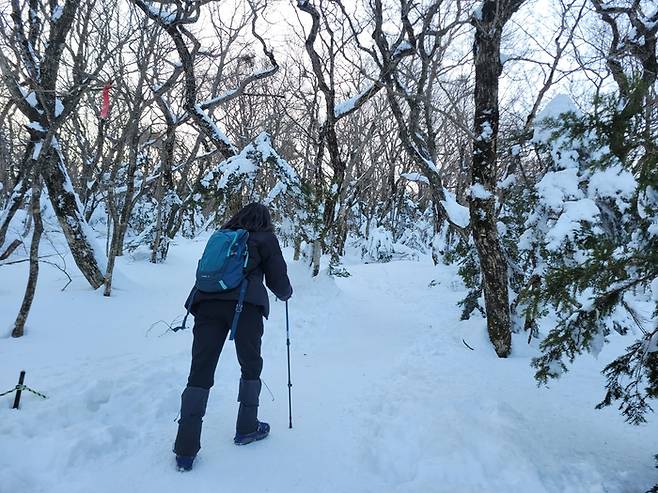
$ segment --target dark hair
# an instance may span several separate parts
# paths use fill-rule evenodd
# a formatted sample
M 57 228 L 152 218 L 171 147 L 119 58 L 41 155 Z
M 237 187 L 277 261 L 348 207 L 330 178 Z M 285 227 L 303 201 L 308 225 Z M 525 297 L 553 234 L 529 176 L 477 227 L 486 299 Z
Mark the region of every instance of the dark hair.
M 223 225 L 221 229 L 244 229 L 251 232 L 255 232 L 259 231 L 270 232 L 274 231 L 270 213 L 267 207 L 258 203 L 251 203 L 244 207 Z

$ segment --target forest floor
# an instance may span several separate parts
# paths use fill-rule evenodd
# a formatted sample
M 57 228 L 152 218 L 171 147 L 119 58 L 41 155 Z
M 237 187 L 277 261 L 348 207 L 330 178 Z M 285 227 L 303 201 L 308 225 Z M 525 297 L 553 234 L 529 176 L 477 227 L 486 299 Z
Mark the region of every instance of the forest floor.
M 294 429 L 288 430 L 287 386 L 284 303 L 274 301 L 264 337 L 264 379 L 274 396 L 262 389 L 260 417 L 273 426 L 269 439 L 243 448 L 232 445 L 239 371 L 231 342 L 227 343 L 218 368 L 205 419 L 201 451 L 192 473 L 177 473 L 171 451 L 180 396 L 189 366 L 192 331 L 172 333 L 156 321 L 179 318 L 204 241 L 178 240 L 166 264 L 154 265 L 141 257 L 120 259 L 112 298 L 90 290 L 76 270 L 73 283 L 62 292 L 66 277 L 48 264 L 42 265 L 42 276 L 24 338 L 11 340 L 7 335 L 21 301 L 28 264 L 0 266 L 0 392 L 14 387 L 20 370 L 27 370 L 27 385 L 48 395 L 47 401 L 25 392 L 20 411 L 10 410 L 13 396 L 0 397 L 0 493 L 206 492 L 277 493 L 602 492 L 642 492 L 658 480 L 652 457 L 658 450 L 658 429 L 655 415 L 641 428 L 625 424 L 615 409 L 594 410 L 604 391 L 600 369 L 631 340 L 616 336 L 597 358 L 582 356 L 570 372 L 547 388 L 537 388 L 529 362 L 537 352 L 522 333 L 515 338 L 512 357 L 497 359 L 487 339 L 484 319 L 460 321 L 457 303 L 465 291 L 453 267 L 432 267 L 430 260 L 348 265 L 351 278 L 311 277 L 300 263 L 289 262 L 295 294 L 289 303 L 292 351 Z

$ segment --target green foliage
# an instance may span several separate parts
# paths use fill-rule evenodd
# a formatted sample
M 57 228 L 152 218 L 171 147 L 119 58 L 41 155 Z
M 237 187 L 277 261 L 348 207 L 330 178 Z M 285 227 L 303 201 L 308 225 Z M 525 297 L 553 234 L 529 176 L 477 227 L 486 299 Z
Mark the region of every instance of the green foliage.
M 539 322 L 552 323 L 554 327 L 543 337 L 539 347 L 541 353 L 532 363 L 538 383 L 545 384 L 564 373 L 580 354 L 599 352 L 613 332 L 620 334 L 640 333 L 641 337 L 604 369 L 606 392 L 598 407 L 616 404 L 628 422 L 636 424 L 644 422 L 646 413 L 652 410 L 650 401 L 658 396 L 658 309 L 649 322 L 638 313 L 637 304 L 647 302 L 651 282 L 658 277 L 658 153 L 656 149 L 656 128 L 629 123 L 625 128 L 623 152 L 614 152 L 610 144 L 616 130 L 617 98 L 612 96 L 596 100 L 597 110 L 593 115 L 571 111 L 543 121 L 532 142 L 524 141 L 505 157 L 511 176 L 500 185 L 498 211 L 500 239 L 508 260 L 513 320 L 529 334 L 528 340 L 538 334 Z M 461 241 L 453 255 L 469 293 L 459 304 L 463 308 L 462 319 L 467 319 L 475 309 L 482 311 L 479 301 L 482 291 L 479 268 L 472 244 Z M 507 150 L 512 151 L 511 142 L 507 142 Z
M 658 352 L 649 350 L 650 337 L 655 337 L 656 331 L 649 336 L 629 346 L 625 353 L 606 366 L 603 372 L 607 379 L 607 391 L 603 400 L 597 406 L 598 410 L 615 402 L 620 402 L 619 409 L 629 423 L 637 425 L 646 422 L 645 414 L 653 409 L 649 404 L 648 399 L 658 397 Z
M 655 171 L 656 156 L 646 153 L 647 143 L 644 135 L 627 135 L 624 161 L 608 147 L 607 143 L 615 129 L 610 125 L 616 109 L 612 107 L 602 108 L 606 101 L 600 100 L 598 115 L 565 114 L 561 121 L 553 121 L 556 130 L 540 152 L 550 153 L 550 161 L 561 158 L 560 152 L 574 152 L 581 189 L 588 187 L 590 179 L 597 170 L 622 169 L 633 174 L 637 184 L 631 196 L 620 200 L 612 195 L 596 197 L 595 203 L 600 212 L 595 221 L 587 221 L 558 248 L 546 248 L 546 241 L 534 243 L 534 255 L 544 263 L 539 287 L 521 291 L 520 296 L 529 307 L 531 298 L 535 305 L 549 307 L 556 315 L 556 325 L 540 343 L 541 356 L 533 360 L 537 381 L 543 384 L 565 372 L 577 356 L 585 352 L 597 353 L 613 330 L 623 335 L 637 329 L 644 335 L 602 370 L 607 379 L 606 393 L 598 408 L 617 403 L 621 412 L 629 423 L 638 424 L 644 422 L 646 413 L 652 410 L 649 400 L 658 396 L 658 354 L 656 346 L 656 331 L 646 331 L 634 305 L 635 295 L 650 292 L 650 282 L 658 277 L 658 196 L 655 192 L 658 175 Z M 540 222 L 530 224 L 536 229 Z
M 483 316 L 485 316 L 485 312 L 480 302 L 482 294 L 482 283 L 478 258 L 471 240 L 465 240 L 462 237 L 455 248 L 455 255 L 461 256 L 458 272 L 468 290 L 466 297 L 457 304 L 462 308 L 461 320 L 468 320 L 476 309 Z

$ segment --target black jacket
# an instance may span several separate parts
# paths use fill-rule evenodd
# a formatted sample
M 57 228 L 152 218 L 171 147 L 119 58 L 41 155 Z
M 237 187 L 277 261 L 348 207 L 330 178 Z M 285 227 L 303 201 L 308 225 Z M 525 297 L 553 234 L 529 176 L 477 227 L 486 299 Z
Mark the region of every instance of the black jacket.
M 245 302 L 261 307 L 265 319 L 269 314 L 269 299 L 263 280 L 276 297 L 284 301 L 289 299 L 292 295 L 293 290 L 287 274 L 287 267 L 276 236 L 271 232 L 250 232 L 248 240 L 249 260 L 247 266 L 248 287 L 245 297 Z M 184 306 L 194 315 L 198 303 L 207 300 L 237 300 L 239 295 L 239 287 L 234 290 L 222 293 L 209 293 L 192 290 Z

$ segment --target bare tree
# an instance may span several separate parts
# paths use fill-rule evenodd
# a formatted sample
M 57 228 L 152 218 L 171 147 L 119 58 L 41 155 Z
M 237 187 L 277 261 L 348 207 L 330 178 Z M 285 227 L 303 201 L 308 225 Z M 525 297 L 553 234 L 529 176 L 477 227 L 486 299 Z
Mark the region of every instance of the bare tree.
M 375 24 L 373 35 L 377 50 L 369 50 L 372 56 L 382 68 L 389 105 L 398 125 L 399 136 L 407 153 L 422 172 L 428 181 L 432 200 L 435 234 L 439 231 L 445 221 L 458 231 L 463 232 L 468 225 L 464 213 L 459 217 L 452 211 L 461 208 L 444 186 L 443 168 L 438 162 L 435 92 L 435 87 L 441 68 L 442 59 L 455 36 L 466 22 L 462 5 L 458 2 L 455 10 L 449 17 L 443 18 L 439 14 L 445 1 L 437 0 L 429 4 L 419 13 L 414 4 L 405 0 L 400 3 L 400 34 L 391 46 L 384 30 L 384 8 L 381 0 L 375 0 L 372 5 Z M 401 49 L 410 50 L 414 53 L 407 78 L 392 62 Z M 464 126 L 460 129 L 470 135 L 468 127 Z M 418 15 L 418 20 L 412 19 L 412 12 Z M 434 261 L 438 262 L 438 254 L 434 252 Z
M 13 327 L 11 335 L 16 338 L 24 336 L 24 329 L 35 294 L 39 271 L 39 246 L 44 228 L 41 216 L 41 205 L 40 200 L 41 190 L 40 181 L 38 177 L 34 179 L 31 197 L 31 212 L 33 220 L 33 233 L 30 246 L 29 265 L 29 274 L 25 292 L 21 306 Z
M 498 87 L 502 66 L 500 58 L 500 45 L 504 27 L 511 17 L 522 5 L 523 0 L 484 0 L 480 9 L 474 13 L 471 21 L 475 29 L 475 35 L 473 47 L 475 68 L 475 105 L 474 126 L 476 134 L 473 149 L 471 176 L 470 214 L 472 235 L 478 254 L 481 269 L 489 336 L 499 357 L 507 357 L 511 349 L 511 328 L 509 303 L 507 262 L 503 254 L 498 236 L 495 203 L 497 160 L 496 150 L 499 121 Z
M 642 3 L 638 0 L 627 0 L 611 6 L 599 0 L 590 0 L 596 11 L 609 28 L 611 36 L 608 52 L 605 61 L 619 90 L 621 110 L 613 113 L 611 124 L 612 131 L 610 147 L 613 153 L 623 162 L 626 158 L 631 147 L 626 138 L 627 132 L 635 117 L 644 111 L 646 98 L 654 86 L 658 77 L 657 37 L 658 33 L 658 11 L 644 12 Z M 625 69 L 624 63 L 636 64 L 640 67 L 636 78 L 632 72 Z M 653 154 L 658 148 L 650 138 L 647 142 L 647 156 Z M 628 22 L 632 28 L 627 34 L 622 35 L 622 26 Z
M 27 129 L 30 134 L 30 142 L 26 152 L 39 170 L 46 186 L 54 209 L 78 267 L 93 288 L 99 287 L 103 281 L 102 263 L 89 236 L 89 229 L 81 209 L 81 204 L 72 184 L 57 134 L 60 127 L 78 105 L 81 98 L 103 66 L 104 60 L 101 56 L 91 73 L 74 66 L 72 83 L 62 97 L 58 96 L 57 86 L 67 39 L 79 11 L 80 1 L 68 0 L 62 5 L 33 0 L 28 0 L 26 9 L 19 0 L 11 0 L 11 25 L 2 17 L 2 28 L 5 46 L 9 47 L 11 56 L 0 49 L 0 70 L 5 84 L 14 102 L 28 123 Z M 82 22 L 95 14 L 88 8 L 82 17 Z M 9 216 L 4 222 L 10 221 L 13 207 L 9 207 Z
M 313 167 L 321 173 L 326 150 L 332 174 L 329 186 L 325 188 L 322 180 L 316 180 L 318 202 L 322 202 L 323 217 L 322 224 L 314 241 L 312 257 L 313 275 L 318 275 L 320 256 L 328 234 L 333 233 L 334 239 L 330 250 L 332 267 L 339 263 L 341 244 L 340 224 L 339 231 L 333 231 L 337 216 L 335 210 L 342 193 L 348 164 L 341 153 L 337 130 L 338 122 L 357 111 L 375 96 L 385 85 L 386 79 L 405 56 L 409 55 L 410 49 L 399 39 L 392 54 L 385 65 L 380 66 L 379 74 L 370 77 L 369 83 L 355 96 L 345 101 L 337 102 L 338 83 L 336 79 L 339 57 L 348 57 L 345 52 L 350 43 L 358 46 L 358 35 L 360 28 L 355 27 L 341 2 L 337 0 L 330 2 L 335 5 L 333 10 L 320 2 L 318 8 L 307 0 L 301 0 L 297 2 L 298 9 L 310 15 L 312 23 L 305 40 L 305 46 L 319 89 L 323 96 L 326 118 L 319 129 L 317 140 L 319 144 Z M 315 45 L 322 33 L 327 37 L 320 40 L 326 54 L 323 58 Z M 342 15 L 342 21 L 335 20 Z

